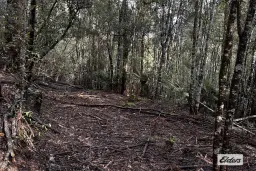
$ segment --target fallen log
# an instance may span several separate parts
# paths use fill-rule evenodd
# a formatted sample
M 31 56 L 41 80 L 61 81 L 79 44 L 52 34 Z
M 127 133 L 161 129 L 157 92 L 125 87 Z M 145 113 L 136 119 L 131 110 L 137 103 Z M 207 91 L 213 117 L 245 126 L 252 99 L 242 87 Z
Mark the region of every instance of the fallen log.
M 170 116 L 175 116 L 179 114 L 173 114 L 154 109 L 142 108 L 138 108 L 126 107 L 120 106 L 109 104 L 84 104 L 70 103 L 64 102 L 60 100 L 56 100 L 58 99 L 54 100 L 62 104 L 71 105 L 86 107 L 100 107 L 102 108 L 107 107 L 111 107 L 120 109 L 125 110 L 138 111 L 138 112 L 147 114 L 152 115 L 165 117 Z

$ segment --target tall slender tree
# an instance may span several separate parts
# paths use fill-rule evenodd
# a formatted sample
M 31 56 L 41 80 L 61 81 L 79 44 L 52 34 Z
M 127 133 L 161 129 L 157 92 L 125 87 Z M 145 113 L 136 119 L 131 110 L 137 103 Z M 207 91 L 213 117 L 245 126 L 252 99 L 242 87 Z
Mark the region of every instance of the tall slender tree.
M 224 112 L 227 107 L 227 99 L 229 92 L 228 88 L 229 82 L 227 78 L 228 78 L 228 71 L 232 55 L 233 38 L 234 36 L 233 35 L 235 30 L 235 26 L 234 24 L 236 19 L 237 5 L 238 1 L 236 0 L 232 0 L 230 3 L 229 17 L 228 18 L 225 33 L 222 57 L 221 58 L 221 66 L 219 76 L 219 98 L 217 107 L 217 111 L 215 117 L 215 129 L 213 147 L 213 170 L 215 171 L 219 171 L 221 167 L 217 165 L 217 155 L 221 153 L 222 151 L 223 142 L 224 122 Z

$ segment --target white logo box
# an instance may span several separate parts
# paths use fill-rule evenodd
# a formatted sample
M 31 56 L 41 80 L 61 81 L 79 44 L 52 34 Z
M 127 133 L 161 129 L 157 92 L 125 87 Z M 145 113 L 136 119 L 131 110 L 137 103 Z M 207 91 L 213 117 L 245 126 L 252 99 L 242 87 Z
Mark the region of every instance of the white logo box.
M 243 154 L 218 154 L 217 158 L 218 162 L 217 164 L 220 165 L 235 166 L 239 166 L 243 165 Z

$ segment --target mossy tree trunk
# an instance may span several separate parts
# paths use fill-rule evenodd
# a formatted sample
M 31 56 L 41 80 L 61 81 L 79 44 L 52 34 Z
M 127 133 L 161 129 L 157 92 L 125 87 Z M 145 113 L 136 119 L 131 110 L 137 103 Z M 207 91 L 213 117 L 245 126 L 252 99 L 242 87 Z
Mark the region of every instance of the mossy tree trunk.
M 222 151 L 223 140 L 224 122 L 224 109 L 226 108 L 228 92 L 228 88 L 229 82 L 227 78 L 228 78 L 228 72 L 231 59 L 232 55 L 231 50 L 232 52 L 234 28 L 235 29 L 234 25 L 236 18 L 237 0 L 232 0 L 230 5 L 230 9 L 229 16 L 227 22 L 225 33 L 223 40 L 224 40 L 222 57 L 221 60 L 221 66 L 219 76 L 219 98 L 217 107 L 217 111 L 215 117 L 215 129 L 213 145 L 213 170 L 216 171 L 220 171 L 220 166 L 217 165 L 217 155 L 221 153 Z
M 244 27 L 242 27 L 238 25 L 239 41 L 237 54 L 233 77 L 232 79 L 229 98 L 229 102 L 227 110 L 225 126 L 224 134 L 223 151 L 225 153 L 230 153 L 231 151 L 230 138 L 231 140 L 231 132 L 233 121 L 234 116 L 235 118 L 236 109 L 237 109 L 238 95 L 241 89 L 241 84 L 243 68 L 243 63 L 246 53 L 247 46 L 254 26 L 253 24 L 253 20 L 255 15 L 256 7 L 256 1 L 254 0 L 250 0 L 249 5 L 248 11 L 247 12 L 247 16 Z M 240 19 L 239 17 L 237 23 L 241 23 Z M 240 117 L 241 116 L 236 116 L 236 117 Z

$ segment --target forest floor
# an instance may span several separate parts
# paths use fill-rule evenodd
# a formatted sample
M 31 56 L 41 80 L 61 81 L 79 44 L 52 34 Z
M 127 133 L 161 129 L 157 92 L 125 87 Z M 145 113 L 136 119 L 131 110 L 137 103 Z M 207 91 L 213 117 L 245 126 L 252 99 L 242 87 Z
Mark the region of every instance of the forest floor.
M 32 170 L 69 171 L 73 170 L 80 171 L 147 171 L 165 171 L 196 170 L 207 171 L 212 170 L 211 166 L 212 156 L 212 141 L 214 126 L 214 118 L 210 116 L 190 116 L 184 107 L 174 107 L 167 102 L 153 101 L 146 99 L 140 99 L 134 102 L 128 102 L 128 97 L 116 94 L 98 91 L 83 91 L 81 90 L 72 92 L 52 90 L 44 91 L 40 115 L 36 116 L 41 122 L 52 125 L 50 129 L 40 129 L 36 130 L 41 134 L 34 140 L 35 150 L 31 151 L 26 148 L 19 151 L 16 158 L 16 164 L 20 170 Z M 245 164 L 240 167 L 233 167 L 232 170 L 256 170 L 256 138 L 247 136 L 239 132 L 239 136 L 235 134 L 233 140 L 235 152 L 245 154 Z

